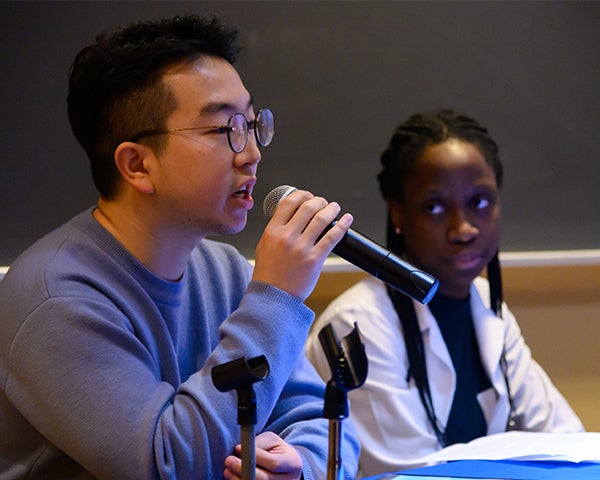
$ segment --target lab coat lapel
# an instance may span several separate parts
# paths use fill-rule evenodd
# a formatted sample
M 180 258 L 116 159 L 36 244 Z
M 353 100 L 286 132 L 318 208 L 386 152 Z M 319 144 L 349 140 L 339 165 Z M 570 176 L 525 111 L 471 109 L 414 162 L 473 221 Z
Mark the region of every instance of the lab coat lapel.
M 480 404 L 488 425 L 488 433 L 504 431 L 509 411 L 508 402 L 498 402 L 499 397 L 506 397 L 507 391 L 503 374 L 499 364 L 503 349 L 505 334 L 505 322 L 494 314 L 488 306 L 483 301 L 478 289 L 472 284 L 471 291 L 471 304 L 474 327 L 480 351 L 482 365 L 492 384 L 495 394 L 483 392 L 479 397 Z
M 428 307 L 415 302 L 415 308 L 424 344 L 426 355 L 426 361 L 428 377 L 434 409 L 438 419 L 443 425 L 447 424 L 456 386 L 456 375 L 453 364 L 437 322 Z

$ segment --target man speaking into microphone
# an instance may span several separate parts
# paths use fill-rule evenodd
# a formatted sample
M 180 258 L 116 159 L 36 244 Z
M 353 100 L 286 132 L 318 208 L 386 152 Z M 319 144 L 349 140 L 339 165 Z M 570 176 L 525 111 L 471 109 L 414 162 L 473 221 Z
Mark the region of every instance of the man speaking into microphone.
M 255 268 L 233 247 L 205 237 L 236 234 L 245 228 L 262 151 L 273 140 L 274 120 L 269 108 L 256 108 L 234 65 L 238 52 L 237 31 L 214 19 L 186 15 L 128 25 L 109 35 L 101 35 L 78 54 L 71 69 L 68 102 L 69 118 L 73 132 L 88 156 L 99 201 L 30 247 L 12 265 L 0 285 L 0 421 L 5 434 L 0 437 L 0 479 L 32 479 L 240 479 L 243 469 L 235 392 L 220 392 L 212 382 L 212 368 L 238 359 L 265 356 L 271 369 L 268 378 L 256 385 L 256 479 L 322 479 L 326 477 L 329 423 L 323 416 L 325 385 L 301 353 L 315 314 L 303 303 L 315 285 L 326 258 L 348 230 L 353 216 L 343 214 L 332 228 L 326 229 L 340 213 L 339 205 L 301 190 L 281 201 L 256 248 Z M 343 431 L 343 479 L 355 479 L 359 447 L 350 423 Z

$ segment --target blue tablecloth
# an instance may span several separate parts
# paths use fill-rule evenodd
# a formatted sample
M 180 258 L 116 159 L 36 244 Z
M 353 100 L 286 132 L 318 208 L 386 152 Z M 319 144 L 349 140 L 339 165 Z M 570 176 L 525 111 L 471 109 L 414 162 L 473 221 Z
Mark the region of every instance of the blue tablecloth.
M 427 467 L 369 477 L 369 480 L 381 480 L 406 479 L 422 480 L 428 478 L 437 480 L 453 478 L 480 479 L 538 480 L 600 480 L 600 463 L 592 462 L 582 462 L 578 463 L 557 461 L 527 461 L 505 460 L 460 460 Z

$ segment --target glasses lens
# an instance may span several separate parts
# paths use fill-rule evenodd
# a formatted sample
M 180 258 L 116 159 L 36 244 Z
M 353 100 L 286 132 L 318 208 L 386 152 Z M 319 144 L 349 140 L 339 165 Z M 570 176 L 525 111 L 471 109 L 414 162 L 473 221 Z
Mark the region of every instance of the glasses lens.
M 228 125 L 230 128 L 228 131 L 228 138 L 231 149 L 236 153 L 242 152 L 246 146 L 248 134 L 248 123 L 246 117 L 241 113 L 235 113 L 229 120 Z
M 273 114 L 270 110 L 265 108 L 259 111 L 256 120 L 256 127 L 255 132 L 258 143 L 262 146 L 268 146 L 271 142 L 274 135 L 274 121 Z

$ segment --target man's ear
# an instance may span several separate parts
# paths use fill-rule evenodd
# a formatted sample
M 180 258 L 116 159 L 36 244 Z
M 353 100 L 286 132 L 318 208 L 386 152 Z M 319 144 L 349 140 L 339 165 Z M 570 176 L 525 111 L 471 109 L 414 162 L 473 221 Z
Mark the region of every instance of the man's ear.
M 150 172 L 152 166 L 156 160 L 153 151 L 149 148 L 138 143 L 130 142 L 122 142 L 116 149 L 114 153 L 114 161 L 124 180 L 141 193 L 149 194 L 154 193 L 154 186 Z

